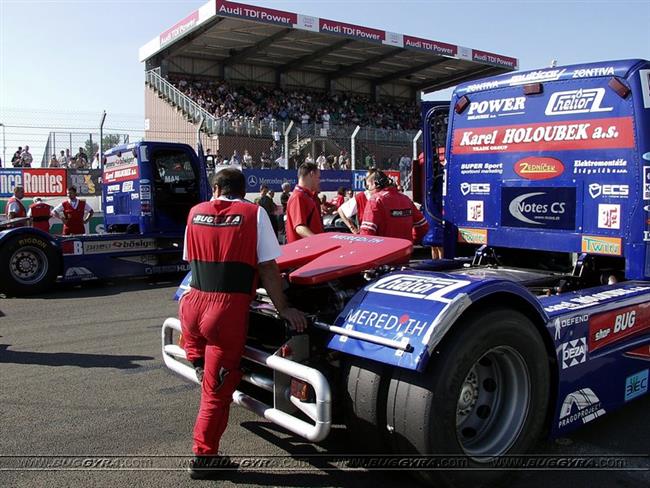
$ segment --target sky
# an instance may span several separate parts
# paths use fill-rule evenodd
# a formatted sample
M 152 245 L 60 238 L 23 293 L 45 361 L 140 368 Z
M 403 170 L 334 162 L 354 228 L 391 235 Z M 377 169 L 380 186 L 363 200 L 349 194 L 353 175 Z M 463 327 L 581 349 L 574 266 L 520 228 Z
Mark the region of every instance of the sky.
M 48 129 L 73 128 L 81 132 L 97 129 L 103 109 L 108 113 L 106 128 L 141 132 L 144 122 L 144 65 L 138 61 L 138 48 L 204 4 L 206 0 L 42 0 L 0 0 L 0 123 L 4 124 L 6 152 L 9 159 L 18 145 L 31 144 L 35 160 L 39 161 L 44 148 L 44 134 Z M 623 58 L 650 58 L 650 0 L 573 1 L 569 0 L 489 0 L 477 1 L 455 0 L 241 0 L 246 3 L 341 21 L 493 52 L 518 58 L 521 70 L 546 67 L 555 59 L 559 65 Z M 434 93 L 430 98 L 441 98 Z

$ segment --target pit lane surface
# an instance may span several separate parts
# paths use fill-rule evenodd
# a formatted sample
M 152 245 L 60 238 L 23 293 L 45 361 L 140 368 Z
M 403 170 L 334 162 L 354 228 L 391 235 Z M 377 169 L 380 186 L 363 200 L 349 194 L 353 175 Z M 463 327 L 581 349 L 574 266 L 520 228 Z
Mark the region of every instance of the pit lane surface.
M 0 487 L 72 486 L 275 486 L 304 487 L 353 486 L 357 487 L 398 486 L 412 483 L 407 473 L 346 471 L 319 461 L 302 463 L 302 470 L 271 470 L 253 467 L 224 473 L 221 481 L 191 481 L 180 464 L 187 462 L 191 447 L 191 432 L 199 398 L 199 389 L 164 369 L 160 349 L 160 326 L 166 317 L 176 315 L 177 304 L 171 300 L 177 282 L 132 281 L 120 284 L 62 288 L 46 295 L 23 299 L 0 299 L 0 426 Z M 650 400 L 647 396 L 581 430 L 569 440 L 542 443 L 538 452 L 571 456 L 647 454 L 650 443 L 650 425 L 647 421 Z M 222 442 L 222 450 L 229 454 L 245 456 L 274 456 L 324 454 L 336 455 L 353 453 L 343 428 L 335 428 L 328 439 L 316 446 L 285 432 L 241 408 L 233 406 L 229 425 Z M 647 460 L 631 459 L 630 464 L 643 470 L 555 471 L 529 471 L 520 473 L 507 484 L 512 488 L 552 487 L 627 487 L 650 486 Z M 71 471 L 6 470 L 22 466 L 35 456 L 62 456 L 79 456 Z M 104 467 L 135 466 L 141 462 L 152 470 L 97 470 L 84 467 L 93 463 Z M 52 468 L 61 460 L 46 458 Z

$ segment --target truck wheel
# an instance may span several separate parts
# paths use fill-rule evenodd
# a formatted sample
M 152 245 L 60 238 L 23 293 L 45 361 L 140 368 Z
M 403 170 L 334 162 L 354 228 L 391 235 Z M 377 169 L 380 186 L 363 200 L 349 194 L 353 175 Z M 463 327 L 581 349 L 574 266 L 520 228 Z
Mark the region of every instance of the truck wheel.
M 389 429 L 394 450 L 401 454 L 461 456 L 462 464 L 455 466 L 441 457 L 442 467 L 457 468 L 449 471 L 420 470 L 414 473 L 427 483 L 446 486 L 460 485 L 481 486 L 499 481 L 507 472 L 488 469 L 495 456 L 524 453 L 535 445 L 543 431 L 548 405 L 550 377 L 548 359 L 542 338 L 529 319 L 515 310 L 496 309 L 462 319 L 437 349 L 424 373 L 396 369 L 390 382 L 387 411 Z M 457 469 L 466 466 L 474 469 Z
M 382 364 L 351 356 L 344 365 L 345 376 L 343 382 L 345 389 L 344 405 L 345 409 L 345 421 L 350 439 L 362 450 L 369 453 L 389 452 L 386 434 L 386 395 L 388 390 L 389 374 Z
M 12 295 L 23 295 L 39 293 L 48 289 L 56 279 L 60 264 L 60 257 L 57 251 L 49 241 L 38 235 L 32 234 L 21 234 L 9 239 L 0 249 L 0 275 L 7 278 L 2 280 L 2 291 Z

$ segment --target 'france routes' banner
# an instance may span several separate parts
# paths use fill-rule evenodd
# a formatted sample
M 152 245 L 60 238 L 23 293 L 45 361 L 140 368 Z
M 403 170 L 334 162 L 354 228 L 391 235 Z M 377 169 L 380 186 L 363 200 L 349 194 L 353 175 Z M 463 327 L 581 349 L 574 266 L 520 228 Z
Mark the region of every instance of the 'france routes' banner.
M 0 169 L 0 197 L 9 197 L 13 195 L 13 190 L 15 186 L 22 186 L 23 182 L 22 175 L 22 169 Z
M 280 169 L 274 170 L 266 170 L 243 169 L 247 184 L 246 192 L 253 193 L 259 192 L 260 185 L 265 184 L 272 190 L 281 191 L 281 187 L 282 183 L 286 182 L 290 183 L 292 188 L 297 184 L 297 171 Z M 340 186 L 351 190 L 353 181 L 353 173 L 349 171 L 323 170 L 321 173 L 320 187 L 322 191 L 337 191 Z

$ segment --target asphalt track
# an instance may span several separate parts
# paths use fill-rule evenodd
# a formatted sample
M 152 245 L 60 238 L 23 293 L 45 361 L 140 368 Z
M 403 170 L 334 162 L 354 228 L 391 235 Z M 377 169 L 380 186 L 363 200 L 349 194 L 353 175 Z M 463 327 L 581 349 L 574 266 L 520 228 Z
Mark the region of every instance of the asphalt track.
M 171 300 L 177 282 L 130 281 L 123 283 L 61 288 L 46 295 L 24 299 L 0 299 L 0 487 L 79 486 L 213 486 L 366 487 L 414 485 L 406 472 L 348 471 L 339 463 L 310 456 L 315 454 L 336 455 L 354 453 L 342 427 L 335 427 L 328 440 L 314 446 L 236 406 L 232 409 L 229 427 L 222 441 L 222 450 L 229 454 L 252 457 L 251 464 L 262 455 L 271 460 L 267 467 L 253 466 L 234 472 L 224 472 L 221 480 L 191 481 L 183 469 L 191 450 L 191 431 L 199 399 L 199 389 L 167 371 L 162 365 L 160 349 L 160 326 L 166 317 L 176 315 L 176 303 Z M 595 422 L 566 440 L 541 443 L 537 452 L 562 456 L 618 456 L 647 455 L 650 444 L 650 397 L 646 396 Z M 650 485 L 647 457 L 627 457 L 624 469 L 522 471 L 507 483 L 510 488 L 640 487 Z M 25 467 L 36 460 L 49 470 Z M 292 456 L 302 457 L 300 462 L 274 456 Z M 65 469 L 50 469 L 69 462 Z M 57 456 L 71 456 L 66 462 Z

